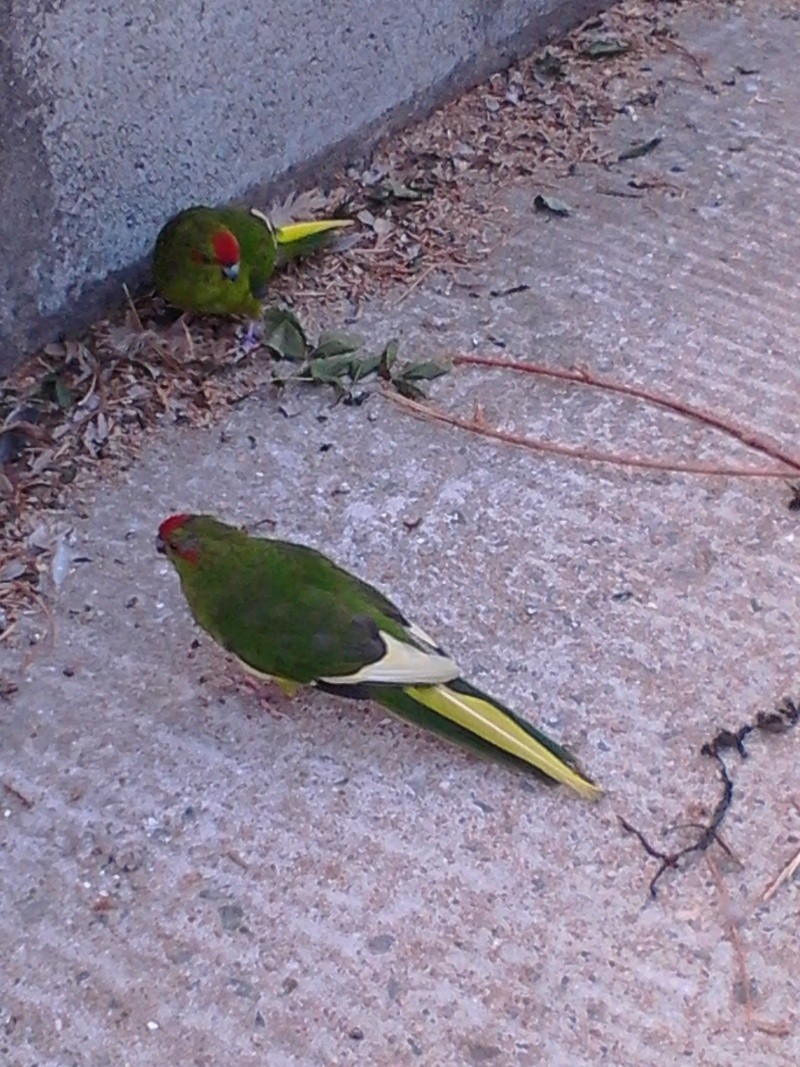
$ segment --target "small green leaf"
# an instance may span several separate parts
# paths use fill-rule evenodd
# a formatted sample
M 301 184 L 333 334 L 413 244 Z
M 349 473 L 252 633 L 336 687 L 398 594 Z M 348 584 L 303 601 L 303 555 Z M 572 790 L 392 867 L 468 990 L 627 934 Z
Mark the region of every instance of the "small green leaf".
M 309 361 L 308 368 L 313 380 L 327 384 L 340 383 L 340 379 L 349 374 L 352 361 L 349 354 L 339 354 L 331 356 L 316 358 Z
M 373 203 L 382 204 L 405 201 L 411 202 L 420 200 L 430 196 L 432 191 L 430 187 L 419 183 L 411 183 L 407 184 L 394 179 L 388 179 L 368 189 L 367 199 Z
M 546 49 L 545 53 L 534 61 L 534 68 L 537 76 L 537 80 L 551 79 L 556 80 L 564 77 L 564 64 L 562 59 Z
M 399 344 L 397 339 L 391 339 L 387 344 L 381 354 L 378 368 L 378 372 L 381 378 L 388 380 L 391 376 L 391 368 L 396 360 Z
M 537 193 L 533 201 L 535 210 L 541 212 L 546 212 L 561 217 L 566 217 L 570 215 L 571 211 L 570 207 L 564 202 L 556 198 Z
M 647 140 L 634 143 L 627 149 L 620 153 L 618 157 L 618 162 L 634 159 L 650 153 L 663 141 L 663 135 L 659 134 Z
M 277 306 L 266 310 L 262 320 L 264 333 L 262 342 L 278 358 L 300 362 L 306 358 L 308 345 L 304 331 L 297 317 L 286 309 Z
M 317 344 L 311 354 L 312 358 L 324 358 L 354 352 L 364 344 L 364 338 L 357 334 L 326 330 L 321 333 Z
M 432 380 L 448 373 L 450 368 L 432 360 L 408 364 L 397 377 L 407 381 L 428 380 Z
M 46 399 L 54 401 L 60 406 L 63 411 L 67 411 L 71 409 L 74 403 L 74 399 L 71 390 L 62 376 L 55 372 L 45 376 L 42 380 L 41 385 L 41 390 L 42 394 Z
M 302 333 L 304 332 L 299 320 L 295 314 L 288 308 L 276 304 L 265 310 L 262 316 L 262 322 L 265 329 L 273 328 L 278 325 L 285 323 L 289 323 Z
M 597 38 L 586 45 L 581 51 L 581 55 L 585 56 L 592 59 L 601 59 L 613 57 L 627 53 L 631 49 L 631 44 L 618 38 Z
M 420 400 L 427 399 L 427 394 L 416 383 L 405 378 L 398 377 L 392 380 L 392 382 L 397 391 L 403 396 L 413 400 Z
M 351 365 L 350 374 L 354 383 L 379 370 L 383 357 L 383 352 L 378 354 L 370 355 L 351 360 Z

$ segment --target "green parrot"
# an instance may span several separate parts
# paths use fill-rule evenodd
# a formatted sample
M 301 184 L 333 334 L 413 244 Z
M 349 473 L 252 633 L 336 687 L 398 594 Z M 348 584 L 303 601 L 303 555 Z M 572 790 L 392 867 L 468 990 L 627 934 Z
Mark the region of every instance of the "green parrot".
M 505 760 L 548 780 L 565 783 L 585 798 L 597 798 L 602 790 L 581 772 L 571 754 L 531 724 L 463 679 L 453 659 L 377 590 L 341 568 L 312 548 L 284 541 L 256 538 L 209 515 L 175 514 L 160 524 L 157 546 L 175 565 L 194 620 L 255 676 L 275 680 L 291 696 L 302 683 L 345 697 L 373 700 L 411 723 L 434 731 L 484 754 Z
M 269 278 L 277 267 L 300 255 L 307 254 L 329 243 L 339 229 L 352 225 L 352 221 L 344 219 L 314 220 L 275 227 L 266 215 L 254 208 L 193 206 L 182 211 L 165 224 L 157 238 L 154 253 L 153 274 L 156 290 L 169 303 L 179 308 L 209 314 L 245 316 L 254 319 L 259 317 Z

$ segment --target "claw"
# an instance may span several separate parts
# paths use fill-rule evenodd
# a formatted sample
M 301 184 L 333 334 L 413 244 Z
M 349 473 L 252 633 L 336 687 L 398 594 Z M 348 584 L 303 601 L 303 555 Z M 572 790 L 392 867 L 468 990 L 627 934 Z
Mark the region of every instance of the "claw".
M 248 320 L 245 327 L 237 331 L 237 343 L 236 347 L 237 353 L 234 359 L 234 363 L 252 354 L 255 350 L 261 346 L 262 340 L 261 326 L 259 322 L 252 320 Z
M 279 719 L 285 718 L 287 713 L 283 709 L 300 686 L 295 683 L 278 679 L 267 680 L 248 674 L 241 674 L 237 671 L 235 677 L 230 678 L 238 691 L 248 691 L 256 696 L 262 710 Z

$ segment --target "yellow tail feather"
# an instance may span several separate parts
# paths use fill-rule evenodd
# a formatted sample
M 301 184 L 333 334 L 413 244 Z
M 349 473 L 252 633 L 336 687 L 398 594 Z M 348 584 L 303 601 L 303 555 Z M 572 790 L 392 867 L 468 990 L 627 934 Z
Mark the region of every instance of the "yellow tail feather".
M 290 223 L 276 228 L 275 234 L 278 244 L 289 245 L 307 237 L 335 229 L 345 228 L 353 225 L 353 220 L 335 219 L 327 220 L 314 220 L 303 222 Z
M 404 686 L 405 693 L 425 706 L 487 742 L 533 766 L 555 781 L 566 784 L 586 799 L 596 799 L 603 793 L 600 788 L 582 775 L 520 726 L 506 712 L 489 701 L 476 696 L 458 693 L 444 684 L 435 686 Z

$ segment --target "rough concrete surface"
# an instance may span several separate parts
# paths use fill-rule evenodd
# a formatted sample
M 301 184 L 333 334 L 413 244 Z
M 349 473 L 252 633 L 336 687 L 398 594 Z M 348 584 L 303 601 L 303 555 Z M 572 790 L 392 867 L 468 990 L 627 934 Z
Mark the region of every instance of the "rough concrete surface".
M 502 64 L 511 51 L 540 40 L 606 5 L 602 0 L 415 0 L 399 5 L 387 0 L 277 0 L 267 5 L 249 0 L 180 0 L 176 3 L 87 0 L 6 0 L 0 20 L 0 189 L 4 206 L 0 227 L 0 369 L 7 369 L 20 352 L 66 328 L 88 323 L 109 299 L 119 298 L 121 279 L 133 280 L 165 220 L 188 203 L 227 201 L 265 188 L 290 169 L 314 161 L 317 176 L 324 156 L 342 142 L 357 138 L 362 155 L 388 123 L 428 109 L 432 103 Z
M 267 388 L 212 430 L 163 429 L 134 466 L 73 515 L 76 562 L 54 605 L 55 642 L 0 654 L 7 673 L 26 655 L 17 697 L 0 708 L 3 797 L 0 863 L 0 1049 L 9 1065 L 474 1065 L 794 1065 L 800 1054 L 796 881 L 762 905 L 761 890 L 797 849 L 796 735 L 751 738 L 748 762 L 730 761 L 737 788 L 723 836 L 742 866 L 713 851 L 726 890 L 722 896 L 702 856 L 663 880 L 658 901 L 646 899 L 654 864 L 616 822 L 621 813 L 669 848 L 685 838 L 665 829 L 706 816 L 720 796 L 713 765 L 697 751 L 723 725 L 734 728 L 797 689 L 798 520 L 783 483 L 627 471 L 538 456 L 409 418 L 376 397 L 360 408 L 332 407 L 325 391 L 298 392 L 284 418 Z M 362 326 L 379 341 L 399 329 L 405 350 L 436 354 L 505 342 L 507 354 L 591 368 L 721 410 L 794 445 L 798 388 L 797 224 L 798 23 L 761 2 L 684 14 L 682 44 L 708 61 L 707 80 L 672 56 L 655 112 L 624 114 L 606 136 L 609 151 L 662 129 L 658 152 L 604 172 L 583 168 L 556 192 L 575 209 L 566 221 L 534 213 L 532 187 L 498 188 L 486 225 L 497 251 L 483 274 L 461 284 L 431 277 L 400 305 L 367 308 Z M 364 706 L 308 693 L 270 713 L 229 679 L 225 656 L 192 625 L 173 572 L 152 545 L 157 522 L 175 509 L 205 509 L 319 546 L 390 593 L 453 651 L 468 674 L 571 744 L 609 794 L 595 807 L 482 762 Z M 646 453 L 754 460 L 741 448 L 666 414 L 531 377 L 458 371 L 436 385 L 437 401 L 468 412 L 479 397 L 487 419 L 530 433 Z M 657 171 L 685 192 L 628 198 L 598 192 Z M 749 1021 L 732 927 L 739 940 L 754 1010 Z M 503 298 L 487 292 L 525 283 L 532 288 Z

